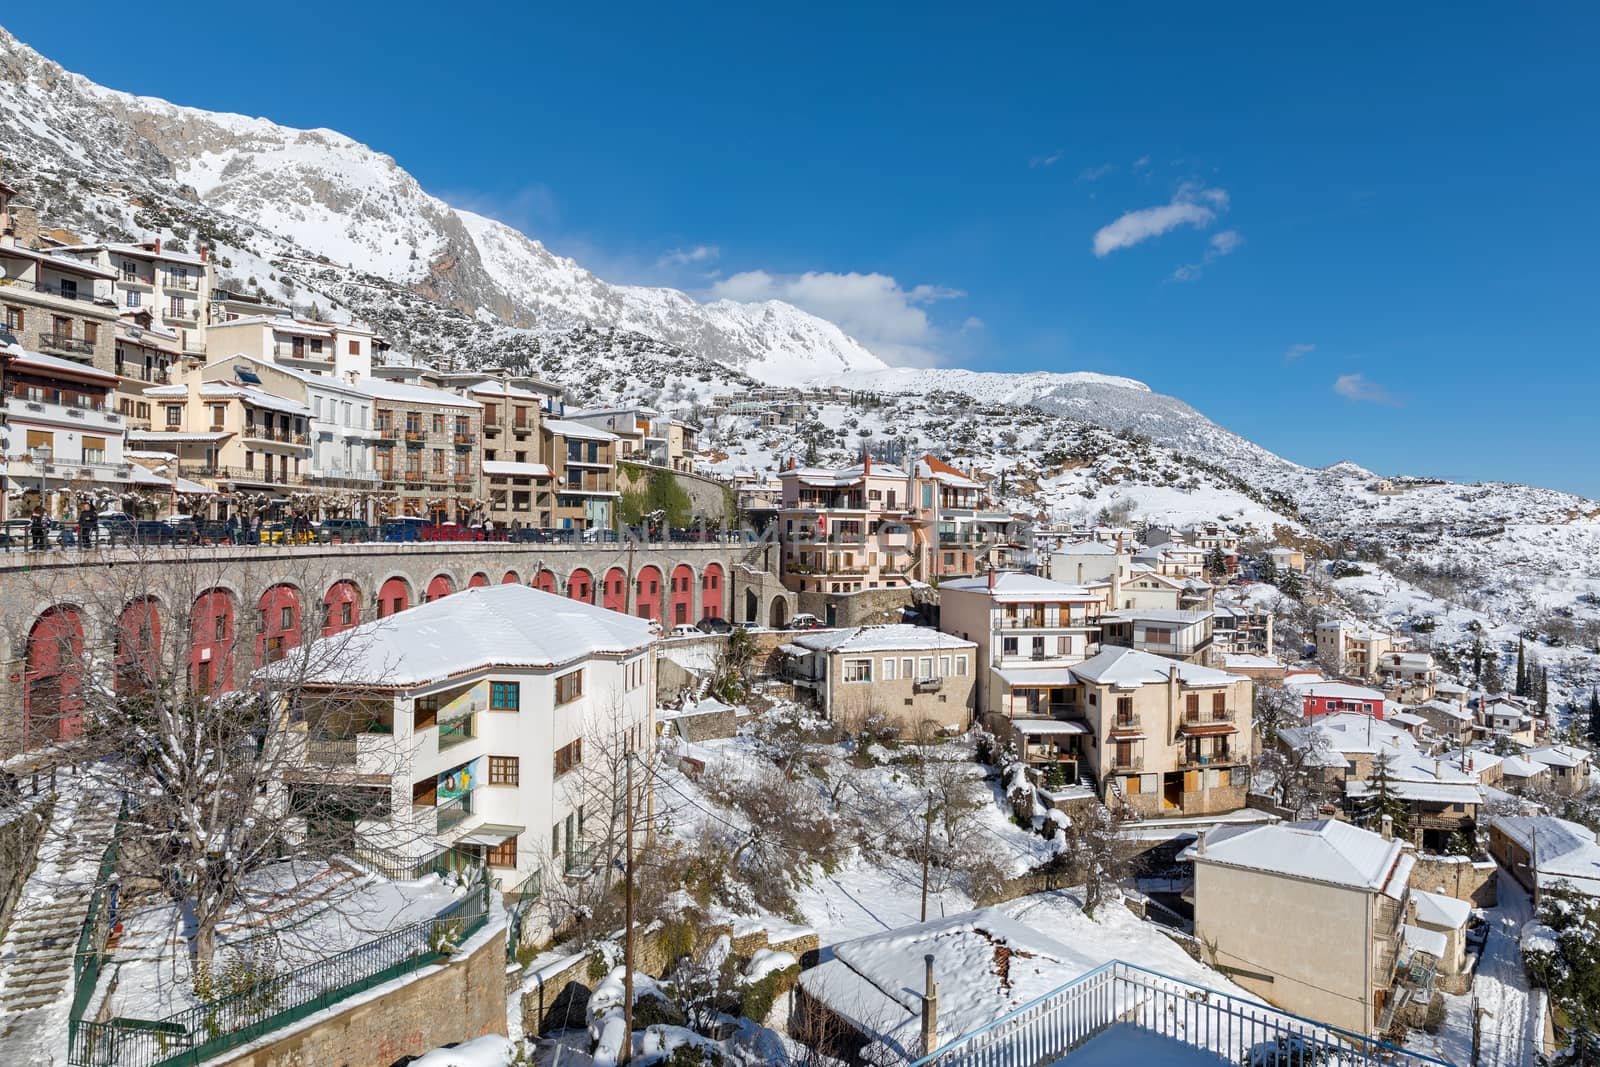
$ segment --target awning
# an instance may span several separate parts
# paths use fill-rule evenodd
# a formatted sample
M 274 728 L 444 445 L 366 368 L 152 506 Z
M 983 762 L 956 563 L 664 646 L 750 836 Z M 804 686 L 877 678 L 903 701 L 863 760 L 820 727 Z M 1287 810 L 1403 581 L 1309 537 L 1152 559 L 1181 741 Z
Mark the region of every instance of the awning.
M 995 669 L 995 673 L 1011 688 L 1055 687 L 1068 687 L 1078 684 L 1069 666 L 1057 667 Z
M 1014 719 L 1011 724 L 1014 730 L 1025 735 L 1034 736 L 1061 735 L 1078 735 L 1087 734 L 1091 731 L 1085 722 L 1050 719 Z
M 488 847 L 496 847 L 513 837 L 517 836 L 525 831 L 525 827 L 519 826 L 495 824 L 485 824 L 477 827 L 457 840 L 456 845 L 476 845 Z
M 1237 727 L 1230 723 L 1205 723 L 1201 724 L 1185 723 L 1180 726 L 1184 733 L 1191 736 L 1216 736 L 1232 734 L 1238 732 Z

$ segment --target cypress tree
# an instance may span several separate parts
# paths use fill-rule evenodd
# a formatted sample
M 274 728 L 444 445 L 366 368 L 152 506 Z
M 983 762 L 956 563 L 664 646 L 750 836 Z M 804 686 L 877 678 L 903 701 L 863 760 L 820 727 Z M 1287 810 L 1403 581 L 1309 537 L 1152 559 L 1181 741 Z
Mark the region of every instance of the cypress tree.
M 1518 696 L 1528 696 L 1528 685 L 1529 681 L 1526 668 L 1525 649 L 1524 642 L 1519 639 L 1514 693 Z
M 1371 775 L 1367 781 L 1368 792 L 1361 802 L 1359 810 L 1359 822 L 1368 829 L 1376 831 L 1381 830 L 1383 816 L 1388 815 L 1392 819 L 1394 832 L 1397 837 L 1408 836 L 1408 825 L 1409 806 L 1396 792 L 1390 774 L 1390 758 L 1388 752 L 1379 752 L 1374 760 Z
M 1600 688 L 1592 688 L 1588 709 L 1588 734 L 1591 741 L 1600 745 Z

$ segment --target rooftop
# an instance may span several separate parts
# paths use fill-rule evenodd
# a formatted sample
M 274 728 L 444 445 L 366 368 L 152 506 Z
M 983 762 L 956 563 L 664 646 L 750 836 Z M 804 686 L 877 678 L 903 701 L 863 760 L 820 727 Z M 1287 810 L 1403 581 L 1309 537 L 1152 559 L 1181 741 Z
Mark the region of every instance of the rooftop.
M 808 633 L 794 637 L 790 643 L 809 650 L 836 652 L 867 652 L 912 649 L 962 650 L 976 648 L 975 643 L 930 628 L 904 624 L 876 625 Z
M 1245 827 L 1225 826 L 1210 832 L 1205 839 L 1186 850 L 1179 858 L 1242 869 L 1255 870 L 1371 892 L 1379 892 L 1398 900 L 1405 892 L 1407 876 L 1415 861 L 1399 841 L 1386 839 L 1377 833 L 1333 819 Z
M 1122 689 L 1135 689 L 1148 684 L 1165 684 L 1171 675 L 1176 674 L 1181 685 L 1189 687 L 1221 687 L 1248 680 L 1241 676 L 1191 663 L 1185 663 L 1128 648 L 1117 647 L 1106 650 L 1071 668 L 1073 674 L 1081 679 Z
M 1018 572 L 1008 571 L 981 577 L 956 579 L 940 583 L 940 591 L 987 594 L 997 601 L 1071 601 L 1096 602 L 1101 599 L 1082 586 L 1072 585 Z

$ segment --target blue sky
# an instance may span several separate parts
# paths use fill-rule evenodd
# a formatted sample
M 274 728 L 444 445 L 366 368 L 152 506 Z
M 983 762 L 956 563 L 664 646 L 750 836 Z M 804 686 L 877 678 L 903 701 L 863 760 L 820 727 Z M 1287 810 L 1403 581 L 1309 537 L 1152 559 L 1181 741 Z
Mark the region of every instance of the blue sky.
M 1137 377 L 1285 456 L 1316 466 L 1348 458 L 1381 471 L 1535 482 L 1600 497 L 1596 420 L 1600 222 L 1600 10 L 1590 5 L 1341 5 L 1338 12 L 1287 5 L 1074 5 L 1036 12 L 967 6 L 807 5 L 782 13 L 773 5 L 566 5 L 586 11 L 289 4 L 235 22 L 185 5 L 143 4 L 139 36 L 113 20 L 19 5 L 2 22 L 49 56 L 110 86 L 296 125 L 334 127 L 393 155 L 433 193 L 512 223 L 612 280 L 673 284 L 699 295 L 785 296 L 843 323 L 892 358 L 998 370 L 1092 370 Z

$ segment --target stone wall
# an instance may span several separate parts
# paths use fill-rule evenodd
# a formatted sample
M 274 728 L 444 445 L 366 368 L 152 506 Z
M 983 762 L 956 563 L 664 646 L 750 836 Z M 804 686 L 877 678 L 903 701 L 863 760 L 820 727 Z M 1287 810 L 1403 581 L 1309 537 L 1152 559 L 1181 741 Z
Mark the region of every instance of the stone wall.
M 618 464 L 618 489 L 624 492 L 641 491 L 648 485 L 648 477 L 653 474 L 668 476 L 689 497 L 694 518 L 725 525 L 731 524 L 736 517 L 732 509 L 734 500 L 730 490 L 720 482 L 705 476 L 654 465 L 626 461 Z M 637 471 L 638 478 L 629 477 L 630 471 Z
M 1407 884 L 1412 888 L 1428 892 L 1439 892 L 1470 903 L 1475 907 L 1490 908 L 1497 903 L 1496 863 L 1491 860 L 1475 861 L 1467 857 L 1418 854 Z
M 835 626 L 857 626 L 902 622 L 905 610 L 937 606 L 937 591 L 931 587 L 870 589 L 852 593 L 824 593 L 809 591 L 797 594 L 798 611 L 809 613 Z
M 446 1044 L 462 1042 L 490 1034 L 506 1034 L 504 923 L 499 923 L 478 934 L 454 958 L 351 998 L 357 1002 L 312 1017 L 290 1032 L 280 1032 L 242 1051 L 209 1060 L 215 1067 L 317 1067 L 324 1064 L 345 1067 L 390 1067 L 399 1058 L 417 1055 Z
M 30 797 L 11 800 L 0 816 L 0 864 L 0 931 L 6 930 L 11 912 L 32 869 L 39 845 L 44 835 L 54 803 L 48 798 Z

